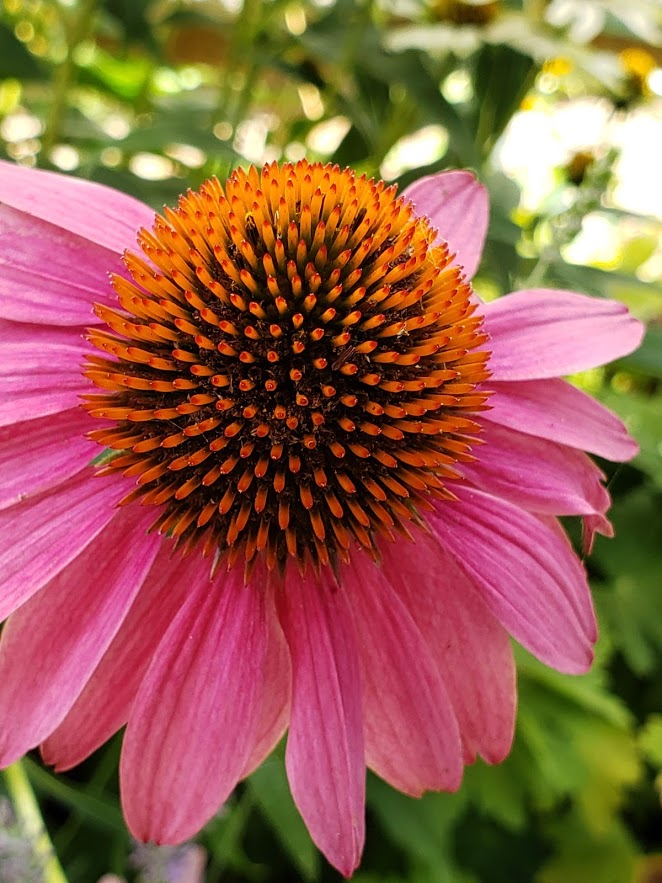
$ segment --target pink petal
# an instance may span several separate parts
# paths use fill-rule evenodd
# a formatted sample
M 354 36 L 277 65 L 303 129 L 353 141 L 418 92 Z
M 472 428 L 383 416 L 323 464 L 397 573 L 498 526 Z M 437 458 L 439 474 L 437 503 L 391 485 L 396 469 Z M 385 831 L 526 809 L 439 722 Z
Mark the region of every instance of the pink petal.
M 475 450 L 477 462 L 463 465 L 462 472 L 471 482 L 494 496 L 501 496 L 530 511 L 558 515 L 587 515 L 606 512 L 610 503 L 609 495 L 602 485 L 603 474 L 587 455 L 574 449 L 486 422 L 480 437 L 485 443 Z
M 402 195 L 413 203 L 418 216 L 426 216 L 439 233 L 437 244 L 442 240 L 448 243 L 451 251 L 457 255 L 457 262 L 463 266 L 468 280 L 473 277 L 478 267 L 483 250 L 489 219 L 489 197 L 485 188 L 468 171 L 448 171 L 420 178 L 404 190 Z
M 0 201 L 18 210 L 58 226 L 119 254 L 135 244 L 137 230 L 142 226 L 151 226 L 154 219 L 153 210 L 131 197 L 103 185 L 56 173 L 31 169 L 0 161 Z
M 457 720 L 439 670 L 420 631 L 402 602 L 387 580 L 388 569 L 378 570 L 372 561 L 357 552 L 344 579 L 354 612 L 361 667 L 364 713 L 364 731 L 367 764 L 397 790 L 419 797 L 427 790 L 454 791 L 459 787 L 463 772 L 463 754 Z
M 562 376 L 598 366 L 628 354 L 640 345 L 644 329 L 643 325 L 631 316 L 625 305 L 615 301 L 586 296 L 567 291 L 535 289 L 516 292 L 484 305 L 485 327 L 491 339 L 488 345 L 491 352 L 489 366 L 495 380 L 530 380 Z
M 490 410 L 484 413 L 481 417 L 527 434 L 540 437 L 589 452 L 613 461 L 627 461 L 636 455 L 638 447 L 619 418 L 602 405 L 564 380 L 549 379 L 545 380 L 498 383 L 490 380 L 489 387 L 495 393 L 489 400 Z
M 117 304 L 117 299 L 108 279 L 108 272 L 125 272 L 117 254 L 73 234 L 60 227 L 0 204 L 0 316 L 19 322 L 58 325 L 83 325 L 99 322 L 92 310 L 93 303 Z
M 270 596 L 267 609 L 268 627 L 268 642 L 265 661 L 265 672 L 260 705 L 260 715 L 254 744 L 245 768 L 241 775 L 242 779 L 247 777 L 270 755 L 285 733 L 290 717 L 292 676 L 289 651 Z M 254 586 L 260 585 L 254 576 L 252 582 Z
M 174 551 L 171 541 L 161 539 L 159 551 L 147 576 L 119 631 L 67 716 L 41 748 L 44 759 L 61 770 L 74 766 L 90 754 L 126 723 L 132 705 L 158 646 L 188 595 L 192 586 L 208 583 L 211 566 L 209 560 L 197 555 L 187 558 Z M 157 510 L 150 507 L 146 514 L 155 520 Z
M 384 570 L 425 638 L 448 690 L 460 727 L 466 762 L 473 762 L 479 752 L 488 763 L 499 763 L 508 755 L 513 739 L 516 704 L 515 666 L 507 632 L 489 611 L 473 584 L 433 537 L 418 535 L 411 549 L 385 543 L 382 549 Z
M 588 556 L 592 553 L 594 542 L 596 532 L 610 538 L 614 536 L 614 529 L 612 523 L 604 516 L 600 514 L 585 516 L 582 520 L 582 551 L 583 555 Z
M 116 504 L 129 489 L 130 483 L 125 479 L 97 477 L 91 469 L 85 469 L 56 487 L 6 509 L 0 512 L 0 535 L 4 539 L 0 548 L 0 572 L 3 578 L 0 593 L 0 621 L 4 619 L 67 566 L 94 540 L 114 516 Z
M 459 502 L 436 503 L 436 513 L 428 518 L 440 541 L 479 590 L 492 613 L 513 636 L 543 662 L 560 671 L 571 673 L 585 672 L 590 667 L 597 630 L 586 576 L 564 533 L 552 519 L 535 516 L 506 501 L 464 486 L 453 486 Z
M 243 585 L 241 575 L 233 572 L 214 582 L 204 579 L 189 587 L 189 596 L 169 628 L 154 657 L 133 705 L 126 732 L 120 767 L 123 811 L 130 829 L 139 840 L 175 844 L 192 836 L 205 824 L 231 792 L 245 768 L 254 742 L 259 716 L 267 638 L 264 595 L 259 591 Z
M 82 469 L 100 452 L 99 446 L 84 437 L 84 433 L 91 429 L 93 421 L 82 409 L 73 409 L 56 414 L 0 428 L 0 473 L 2 480 L 0 487 L 0 510 L 26 499 L 61 483 Z
M 314 841 L 332 865 L 347 877 L 358 867 L 365 837 L 365 765 L 359 660 L 348 598 L 344 587 L 338 588 L 292 574 L 285 589 L 278 597 L 280 618 L 292 657 L 293 683 L 291 720 L 286 753 L 286 766 L 293 798 Z
M 15 612 L 4 626 L 0 650 L 0 766 L 8 765 L 37 744 L 57 726 L 74 702 L 118 629 L 154 558 L 161 538 L 144 533 L 150 522 L 138 507 L 119 513 L 98 537 L 73 563 Z
M 0 410 L 0 427 L 24 420 L 28 420 L 74 408 L 78 405 L 80 393 L 92 391 L 92 385 L 82 374 L 83 355 L 92 348 L 84 339 L 82 328 L 68 330 L 0 321 L 0 397 L 4 406 Z

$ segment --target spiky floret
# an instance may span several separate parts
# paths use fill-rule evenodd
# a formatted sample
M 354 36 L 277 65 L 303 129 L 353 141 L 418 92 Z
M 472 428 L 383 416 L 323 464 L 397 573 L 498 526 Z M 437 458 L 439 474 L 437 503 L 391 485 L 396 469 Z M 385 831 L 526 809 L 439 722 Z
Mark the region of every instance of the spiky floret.
M 484 408 L 487 352 L 475 350 L 487 341 L 469 291 L 447 248 L 434 246 L 435 232 L 392 187 L 331 165 L 301 163 L 235 171 L 223 187 L 213 178 L 156 218 L 152 232 L 142 229 L 137 237 L 144 257 L 127 252 L 124 260 L 133 280 L 113 277 L 120 308 L 95 307 L 108 328 L 92 328 L 89 339 L 107 356 L 90 356 L 85 373 L 105 394 L 86 396 L 89 414 L 115 423 L 90 435 L 114 453 L 99 469 L 136 477 L 137 485 L 123 502 L 136 500 L 161 507 L 154 528 L 177 539 L 188 550 L 197 544 L 232 565 L 241 560 L 248 569 L 262 556 L 268 568 L 283 572 L 291 559 L 302 569 L 347 561 L 354 543 L 376 555 L 375 537 L 409 533 L 405 524 L 431 505 L 428 498 L 452 496 L 445 483 L 457 477 L 456 464 L 469 460 L 478 427 L 470 415 Z

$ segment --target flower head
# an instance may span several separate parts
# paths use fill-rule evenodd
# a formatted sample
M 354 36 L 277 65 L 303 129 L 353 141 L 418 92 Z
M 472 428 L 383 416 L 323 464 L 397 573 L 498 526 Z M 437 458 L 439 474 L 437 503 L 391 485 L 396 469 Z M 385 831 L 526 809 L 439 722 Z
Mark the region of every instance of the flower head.
M 332 863 L 348 876 L 358 864 L 363 843 L 365 764 L 406 793 L 458 788 L 465 762 L 503 760 L 512 740 L 515 703 L 514 669 L 508 632 L 545 662 L 565 672 L 585 671 L 597 631 L 585 574 L 555 516 L 582 515 L 587 549 L 595 531 L 610 532 L 603 476 L 584 451 L 623 461 L 637 449 L 616 417 L 559 377 L 624 355 L 638 345 L 642 329 L 620 304 L 562 291 L 526 290 L 483 305 L 469 288 L 486 236 L 487 208 L 484 190 L 467 172 L 449 172 L 420 180 L 404 192 L 333 167 L 302 162 L 235 172 L 223 186 L 213 179 L 155 219 L 147 207 L 106 187 L 0 164 L 0 388 L 4 396 L 0 434 L 0 528 L 3 532 L 0 618 L 8 617 L 0 644 L 0 763 L 9 763 L 36 744 L 59 770 L 75 765 L 126 723 L 120 771 L 128 827 L 140 840 L 174 844 L 196 834 L 240 780 L 263 761 L 289 727 L 286 762 L 292 793 L 313 838 Z
M 102 472 L 135 476 L 138 484 L 121 503 L 137 500 L 160 507 L 154 526 L 188 550 L 199 544 L 231 567 L 244 560 L 247 580 L 258 558 L 284 575 L 289 560 L 302 569 L 349 563 L 352 543 L 378 558 L 377 538 L 392 538 L 434 498 L 451 498 L 444 482 L 458 477 L 454 464 L 468 460 L 472 439 L 480 427 L 468 416 L 483 408 L 488 392 L 476 388 L 488 377 L 482 318 L 445 245 L 435 245 L 435 232 L 395 190 L 332 167 L 300 165 L 234 172 L 223 190 L 217 180 L 186 196 L 138 238 L 144 257 L 124 256 L 133 281 L 113 276 L 119 306 L 98 305 L 95 312 L 104 325 L 91 331 L 89 340 L 109 357 L 88 356 L 87 377 L 105 392 L 86 396 L 88 414 L 113 423 L 90 436 L 119 455 L 105 461 Z

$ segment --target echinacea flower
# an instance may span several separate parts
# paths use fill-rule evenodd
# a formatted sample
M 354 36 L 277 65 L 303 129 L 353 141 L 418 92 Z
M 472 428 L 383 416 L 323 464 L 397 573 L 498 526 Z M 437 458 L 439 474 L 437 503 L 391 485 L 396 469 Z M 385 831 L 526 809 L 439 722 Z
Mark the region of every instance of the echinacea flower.
M 570 674 L 588 670 L 597 631 L 585 572 L 556 518 L 561 515 L 583 516 L 587 549 L 595 530 L 609 534 L 609 496 L 587 451 L 619 462 L 637 450 L 618 418 L 560 377 L 605 363 L 636 348 L 642 329 L 621 304 L 564 291 L 526 290 L 483 305 L 469 287 L 486 237 L 486 191 L 467 172 L 448 172 L 420 180 L 403 193 L 340 168 L 304 162 L 234 172 L 224 186 L 212 179 L 159 216 L 130 197 L 91 182 L 0 164 L 1 481 L 0 619 L 7 618 L 0 646 L 0 763 L 9 764 L 35 745 L 61 771 L 80 762 L 126 723 L 120 770 L 124 815 L 139 840 L 175 844 L 195 834 L 233 790 L 271 751 L 288 728 L 286 763 L 292 794 L 317 846 L 345 876 L 356 869 L 364 841 L 365 765 L 406 794 L 458 789 L 465 763 L 502 761 L 511 746 L 516 694 L 509 633 L 545 663 Z

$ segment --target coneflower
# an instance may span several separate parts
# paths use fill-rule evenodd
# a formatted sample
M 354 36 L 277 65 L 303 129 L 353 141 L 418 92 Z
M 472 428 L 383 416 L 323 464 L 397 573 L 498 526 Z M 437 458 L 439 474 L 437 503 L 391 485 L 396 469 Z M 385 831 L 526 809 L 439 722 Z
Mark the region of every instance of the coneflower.
M 126 723 L 121 769 L 122 800 L 129 828 L 140 840 L 175 844 L 192 837 L 289 729 L 286 762 L 292 793 L 316 844 L 345 876 L 357 868 L 364 841 L 365 764 L 407 794 L 459 787 L 465 762 L 503 760 L 511 745 L 516 695 L 509 633 L 546 663 L 568 673 L 588 669 L 597 630 L 585 574 L 555 516 L 582 515 L 587 550 L 595 530 L 610 533 L 602 474 L 583 451 L 625 461 L 637 451 L 620 420 L 560 377 L 607 362 L 636 348 L 642 329 L 621 304 L 562 291 L 526 290 L 483 305 L 469 287 L 485 240 L 487 194 L 468 172 L 448 172 L 420 180 L 403 192 L 347 170 L 304 162 L 235 172 L 223 186 L 214 178 L 157 217 L 137 201 L 99 185 L 0 163 L 0 442 L 1 618 L 8 617 L 0 643 L 0 762 L 8 764 L 39 743 L 46 761 L 63 770 L 79 762 Z

